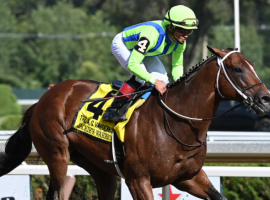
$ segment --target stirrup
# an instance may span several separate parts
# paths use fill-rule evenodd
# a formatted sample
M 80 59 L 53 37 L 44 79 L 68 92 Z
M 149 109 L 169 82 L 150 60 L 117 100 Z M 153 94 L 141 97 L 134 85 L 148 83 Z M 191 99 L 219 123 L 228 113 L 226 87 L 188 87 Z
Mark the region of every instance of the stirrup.
M 124 116 L 120 116 L 119 113 L 118 115 L 119 109 L 110 107 L 109 109 L 108 107 L 104 114 L 102 118 L 103 120 L 108 121 L 117 122 L 121 122 L 127 120 L 125 117 L 125 114 Z

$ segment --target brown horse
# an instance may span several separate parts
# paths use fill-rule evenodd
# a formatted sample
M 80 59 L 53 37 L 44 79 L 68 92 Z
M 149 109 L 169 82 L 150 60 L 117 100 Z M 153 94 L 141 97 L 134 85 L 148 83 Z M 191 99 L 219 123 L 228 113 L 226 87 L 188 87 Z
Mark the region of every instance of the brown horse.
M 72 131 L 71 127 L 74 116 L 82 101 L 97 88 L 98 82 L 82 80 L 67 80 L 56 85 L 42 96 L 38 103 L 29 108 L 23 118 L 21 127 L 8 141 L 5 152 L 0 158 L 0 176 L 6 174 L 19 165 L 30 153 L 32 140 L 39 154 L 48 166 L 50 173 L 50 186 L 46 199 L 64 199 L 63 188 L 69 161 L 73 162 L 90 173 L 95 181 L 100 199 L 114 199 L 116 188 L 116 182 L 117 172 L 113 164 L 105 163 L 104 160 L 112 160 L 111 145 L 95 140 L 90 139 L 81 134 Z M 164 113 L 165 109 L 156 90 L 141 108 L 135 111 L 130 121 L 126 126 L 125 143 L 125 158 L 124 165 L 125 169 L 126 183 L 134 199 L 142 199 L 153 200 L 152 188 L 161 187 L 171 184 L 181 190 L 203 199 L 227 199 L 215 189 L 202 169 L 206 155 L 206 135 L 211 121 L 196 121 L 189 119 L 181 119 L 168 110 Z M 245 101 L 257 114 L 262 115 L 270 111 L 270 95 L 267 89 L 256 75 L 253 64 L 240 53 L 236 52 L 231 53 L 232 49 L 221 50 L 208 48 L 214 55 L 202 63 L 176 82 L 168 86 L 166 105 L 179 114 L 194 118 L 209 118 L 213 117 L 223 97 L 230 100 Z M 225 57 L 225 68 L 221 69 L 220 74 L 217 59 Z

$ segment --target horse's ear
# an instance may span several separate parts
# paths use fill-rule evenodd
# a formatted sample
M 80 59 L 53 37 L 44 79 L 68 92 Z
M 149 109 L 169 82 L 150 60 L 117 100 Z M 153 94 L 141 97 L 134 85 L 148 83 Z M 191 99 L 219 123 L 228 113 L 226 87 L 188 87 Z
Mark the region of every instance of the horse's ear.
M 209 46 L 207 46 L 208 50 L 213 54 L 219 57 L 223 58 L 226 54 L 227 53 L 219 49 L 212 48 Z

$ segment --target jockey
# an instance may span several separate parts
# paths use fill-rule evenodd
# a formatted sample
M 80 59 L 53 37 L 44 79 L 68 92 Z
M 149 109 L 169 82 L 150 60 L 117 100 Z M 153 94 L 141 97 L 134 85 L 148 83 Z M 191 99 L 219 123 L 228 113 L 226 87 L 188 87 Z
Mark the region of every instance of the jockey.
M 174 81 L 183 74 L 183 53 L 186 47 L 186 40 L 193 31 L 193 29 L 197 29 L 199 22 L 194 13 L 190 8 L 182 5 L 178 5 L 171 8 L 166 14 L 164 20 L 147 22 L 139 24 L 126 28 L 120 33 L 116 35 L 112 42 L 111 48 L 113 54 L 123 67 L 132 74 L 131 78 L 123 84 L 117 95 L 124 95 L 129 94 L 135 91 L 145 82 L 149 82 L 153 84 L 158 91 L 162 94 L 167 90 L 166 86 L 169 82 L 166 70 L 158 56 L 164 55 L 172 53 L 172 74 Z M 111 106 L 106 111 L 103 116 L 104 120 L 117 122 L 126 120 L 124 115 L 123 117 L 118 113 L 120 108 L 122 107 L 130 96 L 125 96 L 123 97 L 115 98 Z

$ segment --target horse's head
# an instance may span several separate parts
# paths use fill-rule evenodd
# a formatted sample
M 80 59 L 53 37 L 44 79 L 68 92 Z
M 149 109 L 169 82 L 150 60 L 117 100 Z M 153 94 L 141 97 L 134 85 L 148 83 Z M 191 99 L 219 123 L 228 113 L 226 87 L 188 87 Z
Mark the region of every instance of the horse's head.
M 232 100 L 236 100 L 242 102 L 247 105 L 254 110 L 256 114 L 260 115 L 264 115 L 270 111 L 270 94 L 267 88 L 262 82 L 257 75 L 255 71 L 255 66 L 251 62 L 247 60 L 245 56 L 238 52 L 231 49 L 221 50 L 208 47 L 209 51 L 218 57 L 217 62 L 221 71 L 218 72 L 216 86 L 218 91 L 221 96 L 227 99 Z

